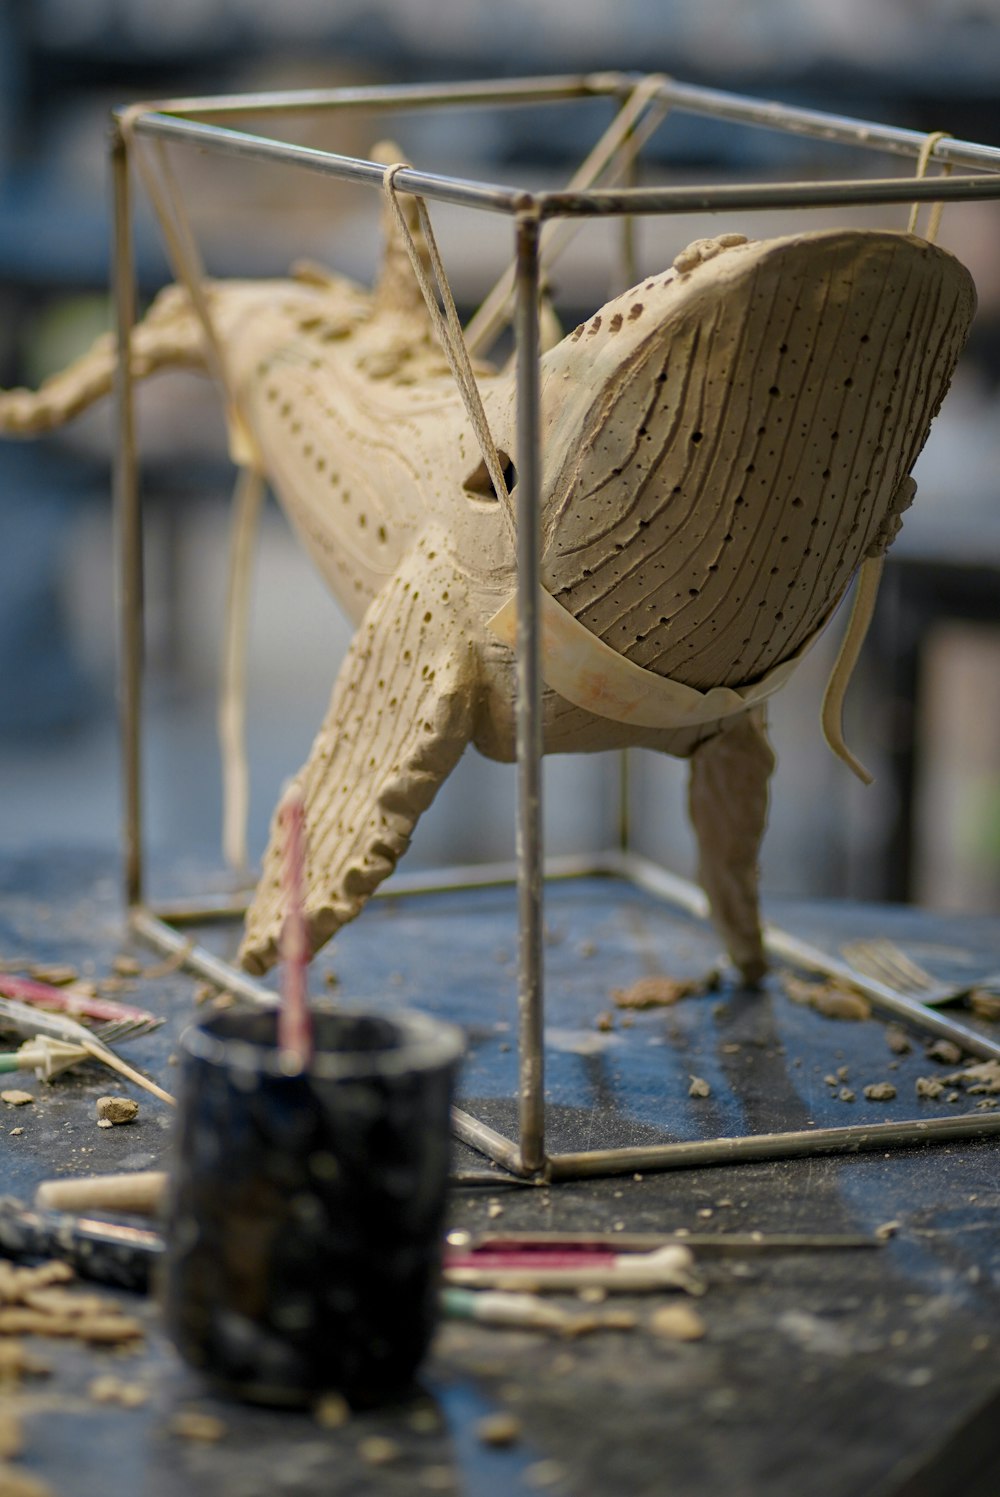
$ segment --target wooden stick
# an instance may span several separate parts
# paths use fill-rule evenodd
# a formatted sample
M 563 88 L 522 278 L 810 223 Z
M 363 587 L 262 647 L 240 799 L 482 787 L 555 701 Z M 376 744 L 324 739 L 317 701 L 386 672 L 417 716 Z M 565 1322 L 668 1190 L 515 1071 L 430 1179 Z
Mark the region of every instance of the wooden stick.
M 164 1171 L 144 1171 L 42 1181 L 36 1190 L 35 1203 L 37 1207 L 76 1213 L 94 1210 L 131 1213 L 142 1215 L 155 1215 L 163 1203 L 168 1177 Z
M 312 1055 L 312 1023 L 308 1004 L 307 983 L 309 949 L 304 906 L 306 843 L 304 796 L 300 786 L 293 781 L 282 799 L 279 815 L 285 834 L 284 863 L 285 916 L 280 943 L 282 961 L 281 998 L 278 1019 L 278 1043 L 282 1064 L 289 1074 L 297 1074 L 307 1069 Z

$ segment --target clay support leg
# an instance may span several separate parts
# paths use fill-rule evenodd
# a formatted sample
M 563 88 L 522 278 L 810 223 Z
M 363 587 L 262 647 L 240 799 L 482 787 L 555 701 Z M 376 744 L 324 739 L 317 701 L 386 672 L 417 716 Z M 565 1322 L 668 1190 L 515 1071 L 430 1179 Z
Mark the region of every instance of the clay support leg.
M 768 740 L 763 712 L 759 709 L 742 716 L 697 748 L 690 759 L 689 808 L 699 848 L 699 879 L 709 899 L 712 915 L 730 956 L 748 985 L 757 984 L 768 965 L 762 943 L 758 896 L 758 856 L 767 819 L 769 779 L 776 761 Z

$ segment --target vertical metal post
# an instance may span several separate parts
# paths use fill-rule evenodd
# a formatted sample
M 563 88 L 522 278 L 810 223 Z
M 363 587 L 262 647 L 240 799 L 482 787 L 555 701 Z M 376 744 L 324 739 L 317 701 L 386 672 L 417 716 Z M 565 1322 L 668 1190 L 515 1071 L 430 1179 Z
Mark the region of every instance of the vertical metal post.
M 143 877 L 140 768 L 141 752 L 141 680 L 143 651 L 142 534 L 135 433 L 133 386 L 130 358 L 131 333 L 135 323 L 136 292 L 132 242 L 129 167 L 126 142 L 117 120 L 113 126 L 111 157 L 113 208 L 113 289 L 117 347 L 115 386 L 117 433 L 113 478 L 115 533 L 118 569 L 119 659 L 119 703 L 124 805 L 124 890 L 127 906 L 132 907 L 143 899 Z
M 539 586 L 541 530 L 540 500 L 539 325 L 539 220 L 536 212 L 520 211 L 516 225 L 517 465 L 516 509 L 518 590 L 517 685 L 516 727 L 518 778 L 517 857 L 518 861 L 519 955 L 519 1114 L 522 1166 L 527 1172 L 541 1169 L 544 1163 L 544 995 L 543 991 L 542 738 L 538 592 Z

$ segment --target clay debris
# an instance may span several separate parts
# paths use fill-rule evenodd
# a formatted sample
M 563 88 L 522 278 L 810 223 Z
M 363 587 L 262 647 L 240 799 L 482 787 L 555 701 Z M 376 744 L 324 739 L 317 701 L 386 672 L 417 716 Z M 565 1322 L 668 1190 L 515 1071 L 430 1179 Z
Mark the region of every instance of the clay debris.
M 719 985 L 719 974 L 714 971 L 702 978 L 680 979 L 660 974 L 643 977 L 625 989 L 614 988 L 611 995 L 616 1007 L 639 1010 L 670 1006 L 687 997 L 699 996 L 717 989 Z
M 131 1123 L 138 1117 L 139 1105 L 134 1099 L 121 1096 L 108 1095 L 98 1098 L 96 1104 L 96 1117 L 99 1125 L 109 1126 Z
M 991 1059 L 979 1063 L 973 1064 L 944 1076 L 941 1081 L 946 1085 L 963 1087 L 969 1094 L 983 1096 L 1000 1094 L 1000 1061 Z
M 818 982 L 801 979 L 789 974 L 783 974 L 782 981 L 786 995 L 795 1003 L 808 1007 L 827 1018 L 858 1023 L 871 1017 L 870 1001 L 860 993 L 831 981 Z
M 141 1339 L 144 1333 L 141 1325 L 136 1319 L 123 1313 L 115 1300 L 103 1295 L 76 1292 L 64 1287 L 75 1277 L 68 1265 L 54 1261 L 35 1268 L 26 1268 L 0 1262 L 0 1337 L 30 1335 L 75 1339 L 93 1344 L 120 1345 Z

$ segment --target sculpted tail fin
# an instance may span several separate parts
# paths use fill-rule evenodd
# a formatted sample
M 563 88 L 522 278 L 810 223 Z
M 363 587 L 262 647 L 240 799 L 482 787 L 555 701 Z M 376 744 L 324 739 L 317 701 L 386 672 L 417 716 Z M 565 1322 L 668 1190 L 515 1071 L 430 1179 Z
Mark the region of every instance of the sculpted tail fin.
M 405 246 L 389 209 L 384 205 L 382 216 L 384 247 L 382 267 L 374 291 L 374 312 L 390 312 L 400 317 L 414 320 L 432 336 L 430 319 Z M 419 220 L 415 200 L 401 192 L 398 200 L 408 228 L 417 246 L 422 261 L 429 273 L 430 259 Z M 381 141 L 372 148 L 371 159 L 386 167 L 407 160 L 398 145 L 391 141 Z
M 30 436 L 49 431 L 67 422 L 111 392 L 117 360 L 114 336 L 107 334 L 98 339 L 87 353 L 45 381 L 36 392 L 22 388 L 0 391 L 0 435 Z M 201 332 L 184 292 L 172 285 L 157 297 L 145 319 L 135 328 L 132 343 L 132 366 L 134 378 L 143 378 L 165 366 L 204 369 Z

